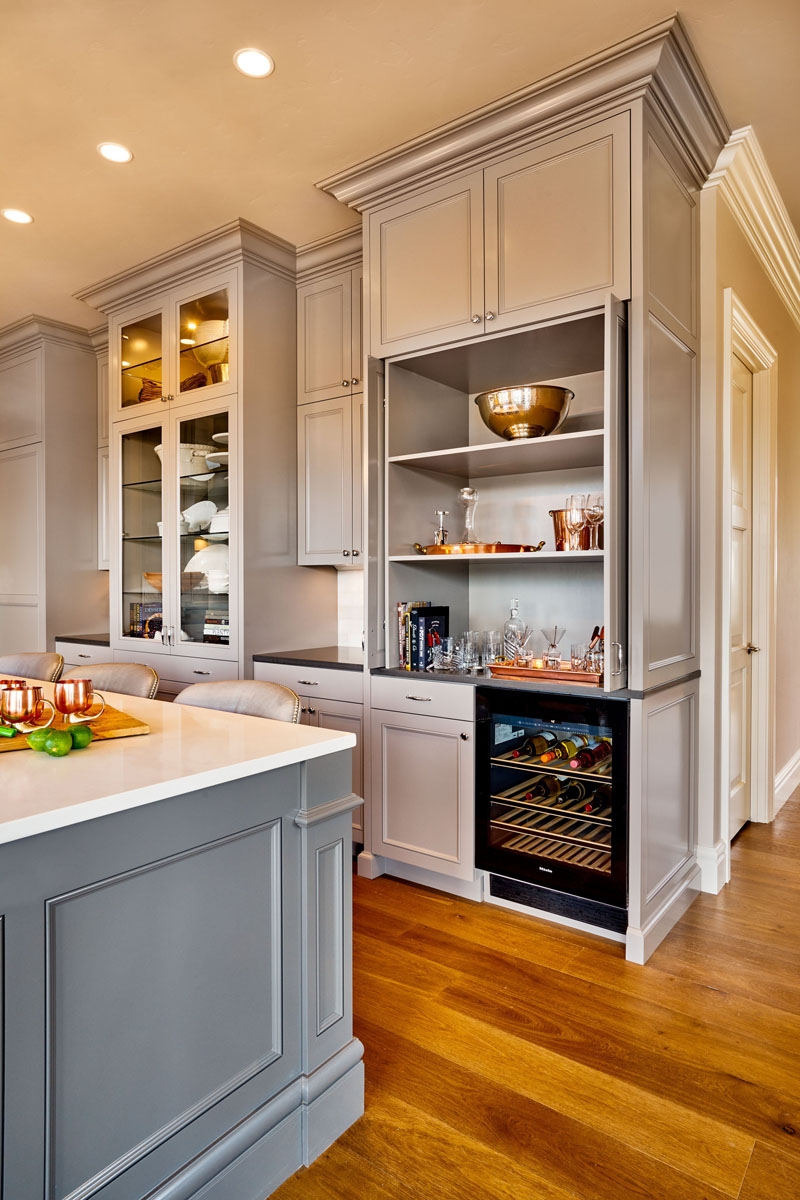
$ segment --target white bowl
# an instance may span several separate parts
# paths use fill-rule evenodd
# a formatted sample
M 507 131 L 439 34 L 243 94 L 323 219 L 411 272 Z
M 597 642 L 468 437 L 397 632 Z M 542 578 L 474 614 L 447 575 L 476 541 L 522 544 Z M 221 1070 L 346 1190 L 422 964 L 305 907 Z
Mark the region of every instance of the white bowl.
M 181 444 L 179 448 L 179 472 L 181 476 L 198 474 L 206 469 L 206 456 L 216 450 L 212 444 Z M 163 445 L 159 444 L 154 448 L 159 460 L 163 462 L 162 453 Z
M 188 522 L 188 532 L 195 532 L 208 528 L 217 511 L 217 507 L 213 501 L 207 500 L 195 503 L 182 512 L 183 519 Z

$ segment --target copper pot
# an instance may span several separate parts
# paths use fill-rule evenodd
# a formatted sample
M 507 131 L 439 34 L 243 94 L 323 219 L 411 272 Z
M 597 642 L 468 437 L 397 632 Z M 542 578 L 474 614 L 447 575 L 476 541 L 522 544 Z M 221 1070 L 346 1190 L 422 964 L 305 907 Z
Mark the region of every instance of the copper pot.
M 555 546 L 557 551 L 574 550 L 586 550 L 590 549 L 591 530 L 588 524 L 577 533 L 573 534 L 567 529 L 565 517 L 567 509 L 549 510 L 549 515 L 553 518 Z

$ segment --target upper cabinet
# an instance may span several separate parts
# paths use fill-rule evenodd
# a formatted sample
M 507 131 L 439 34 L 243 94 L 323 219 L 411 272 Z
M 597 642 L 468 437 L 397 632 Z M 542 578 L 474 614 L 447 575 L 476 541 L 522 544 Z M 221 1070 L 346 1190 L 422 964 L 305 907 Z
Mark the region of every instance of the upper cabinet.
M 297 294 L 298 314 L 298 403 L 302 404 L 330 399 L 363 391 L 362 368 L 362 273 L 360 267 L 339 272 L 300 287 Z
M 112 412 L 115 421 L 158 410 L 163 404 L 183 404 L 230 394 L 236 390 L 236 275 L 232 274 L 211 276 L 194 283 L 189 290 L 175 290 L 117 315 L 111 323 L 110 337 Z
M 371 353 L 383 358 L 507 328 L 575 310 L 578 296 L 587 308 L 601 303 L 609 290 L 622 300 L 630 297 L 630 131 L 628 114 L 620 114 L 554 139 L 369 214 Z

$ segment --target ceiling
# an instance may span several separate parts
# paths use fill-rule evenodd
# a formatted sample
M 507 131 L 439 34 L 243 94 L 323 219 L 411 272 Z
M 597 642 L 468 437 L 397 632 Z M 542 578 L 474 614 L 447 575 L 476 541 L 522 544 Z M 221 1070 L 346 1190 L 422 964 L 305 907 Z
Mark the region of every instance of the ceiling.
M 359 222 L 357 215 L 314 187 L 313 182 L 551 73 L 669 16 L 663 0 L 561 0 L 557 5 L 520 0 L 287 0 L 139 0 L 134 5 L 113 0 L 0 0 L 4 49 L 0 96 L 0 207 L 23 208 L 36 218 L 29 227 L 0 220 L 0 327 L 34 312 L 89 328 L 102 323 L 96 311 L 71 297 L 80 289 L 240 216 L 298 245 Z M 800 227 L 800 73 L 797 68 L 800 21 L 799 0 L 686 0 L 680 14 L 732 129 L 752 123 L 796 227 Z M 267 81 L 244 78 L 232 66 L 232 53 L 243 46 L 258 46 L 274 56 L 276 71 Z M 120 167 L 101 160 L 94 147 L 103 140 L 119 141 L 133 149 L 134 162 Z

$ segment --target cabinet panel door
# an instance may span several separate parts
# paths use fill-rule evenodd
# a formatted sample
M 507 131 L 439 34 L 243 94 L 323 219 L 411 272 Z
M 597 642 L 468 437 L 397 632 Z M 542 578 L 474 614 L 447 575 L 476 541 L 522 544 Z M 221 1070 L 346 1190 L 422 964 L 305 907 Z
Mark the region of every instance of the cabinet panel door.
M 363 516 L 362 512 L 363 498 L 363 467 L 362 458 L 364 403 L 363 393 L 352 397 L 352 545 L 354 565 L 359 565 L 363 555 Z
M 630 295 L 629 174 L 629 128 L 627 115 L 611 118 L 499 163 L 485 170 L 486 256 L 486 310 L 494 314 L 491 328 L 509 328 L 537 318 L 545 305 L 549 314 L 574 309 L 576 295 L 591 301 L 600 300 L 609 289 L 624 300 Z
M 98 427 L 98 447 L 107 446 L 109 441 L 109 356 L 107 352 L 97 356 L 97 405 Z
M 307 285 L 298 289 L 298 402 L 302 404 L 332 398 L 351 393 L 353 370 L 352 363 L 352 272 L 345 271 Z
M 373 851 L 388 858 L 462 879 L 472 879 L 474 867 L 474 777 L 471 723 L 372 710 L 372 778 L 376 809 L 373 816 Z
M 0 365 L 0 451 L 42 440 L 43 436 L 43 351 L 35 350 L 34 352 L 11 359 Z
M 151 305 L 127 310 L 112 320 L 109 329 L 109 365 L 110 417 L 112 421 L 163 413 L 170 394 L 170 385 L 174 370 L 171 360 L 171 327 L 168 302 L 154 301 Z
M 604 615 L 606 664 L 605 690 L 613 691 L 626 687 L 628 651 L 627 604 L 627 371 L 628 354 L 627 323 L 625 305 L 610 295 L 606 302 L 604 396 Z
M 342 565 L 352 562 L 352 454 L 351 401 L 349 396 L 298 407 L 298 563 L 302 565 Z
M 363 272 L 361 268 L 351 270 L 351 385 L 355 391 L 363 388 L 363 369 L 364 361 L 363 338 Z
M 97 544 L 98 570 L 109 570 L 110 558 L 109 524 L 110 504 L 110 452 L 107 444 L 98 448 L 97 457 L 97 479 L 98 501 L 97 524 Z
M 370 217 L 370 352 L 379 358 L 481 333 L 483 326 L 483 173 L 475 172 L 374 213 Z
M 357 743 L 352 752 L 353 771 L 352 780 L 352 791 L 357 795 L 363 797 L 363 706 L 359 704 L 327 700 L 317 700 L 312 698 L 309 703 L 316 711 L 316 725 L 320 728 L 350 733 L 356 735 Z M 352 823 L 354 840 L 363 841 L 363 805 L 353 810 Z

